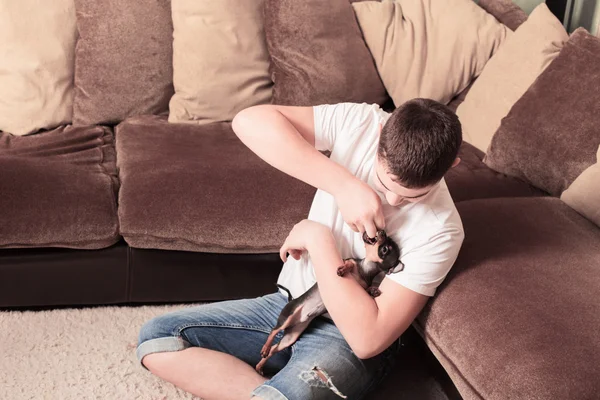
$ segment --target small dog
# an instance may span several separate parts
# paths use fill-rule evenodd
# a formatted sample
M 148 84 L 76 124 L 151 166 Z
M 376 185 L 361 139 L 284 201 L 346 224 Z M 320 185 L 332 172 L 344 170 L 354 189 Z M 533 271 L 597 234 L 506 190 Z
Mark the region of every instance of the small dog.
M 288 303 L 282 310 L 275 326 L 261 350 L 262 359 L 256 366 L 256 371 L 261 374 L 265 363 L 274 354 L 292 345 L 307 327 L 313 319 L 323 314 L 327 311 L 320 295 L 317 282 L 310 289 L 296 299 L 292 299 L 290 291 L 281 285 L 276 285 L 288 292 Z M 381 273 L 389 274 L 401 271 L 404 266 L 399 260 L 400 254 L 398 245 L 382 230 L 377 232 L 376 238 L 369 238 L 365 231 L 362 238 L 366 248 L 366 257 L 362 259 L 349 258 L 344 260 L 344 265 L 337 268 L 337 275 L 342 276 L 349 272 L 372 297 L 378 297 L 381 293 L 377 286 L 373 286 L 373 280 Z M 285 330 L 284 335 L 277 344 L 271 345 L 275 337 L 280 330 Z

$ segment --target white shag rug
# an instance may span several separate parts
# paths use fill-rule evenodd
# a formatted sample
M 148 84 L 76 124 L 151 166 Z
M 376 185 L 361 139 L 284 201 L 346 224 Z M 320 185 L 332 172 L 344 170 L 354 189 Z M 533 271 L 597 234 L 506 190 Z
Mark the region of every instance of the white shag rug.
M 67 308 L 39 311 L 0 311 L 0 400 L 177 400 L 181 399 L 202 400 L 153 375 L 138 363 L 135 352 L 140 328 L 147 320 L 168 312 L 203 303 L 143 306 L 109 306 L 82 308 Z M 417 347 L 405 345 L 403 360 L 378 391 L 377 399 L 392 399 L 449 400 L 441 386 L 430 374 Z
M 128 400 L 138 399 L 149 400 L 194 399 L 198 398 L 153 375 L 139 364 L 135 354 L 139 330 L 147 320 L 170 311 L 198 305 L 194 304 L 142 306 L 133 307 L 109 306 L 77 309 L 73 308 L 41 311 L 0 311 L 0 400 L 89 400 Z

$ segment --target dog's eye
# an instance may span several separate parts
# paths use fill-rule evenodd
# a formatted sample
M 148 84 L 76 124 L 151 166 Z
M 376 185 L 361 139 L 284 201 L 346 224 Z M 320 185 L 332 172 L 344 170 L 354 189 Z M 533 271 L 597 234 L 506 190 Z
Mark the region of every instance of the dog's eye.
M 387 246 L 383 246 L 385 247 L 382 247 L 382 251 L 383 255 L 386 255 L 388 253 L 389 249 Z

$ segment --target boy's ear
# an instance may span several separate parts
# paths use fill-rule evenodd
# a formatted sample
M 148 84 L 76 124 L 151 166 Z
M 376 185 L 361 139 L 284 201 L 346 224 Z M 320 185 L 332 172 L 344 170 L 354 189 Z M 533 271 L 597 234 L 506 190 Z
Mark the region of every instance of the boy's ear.
M 458 156 L 457 159 L 456 157 L 451 167 L 452 168 L 456 167 L 459 163 L 460 165 L 461 160 Z

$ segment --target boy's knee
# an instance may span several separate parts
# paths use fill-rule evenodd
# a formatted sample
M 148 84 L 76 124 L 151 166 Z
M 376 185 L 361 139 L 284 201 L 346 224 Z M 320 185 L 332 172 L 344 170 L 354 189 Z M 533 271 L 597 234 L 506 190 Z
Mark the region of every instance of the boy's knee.
M 173 326 L 168 323 L 169 321 L 161 317 L 163 316 L 159 316 L 149 320 L 144 323 L 140 329 L 138 337 L 138 345 L 146 341 L 153 339 L 172 336 Z
M 176 357 L 177 352 L 161 352 L 149 354 L 143 357 L 141 361 L 142 364 L 155 375 L 159 375 L 162 370 L 169 367 Z

